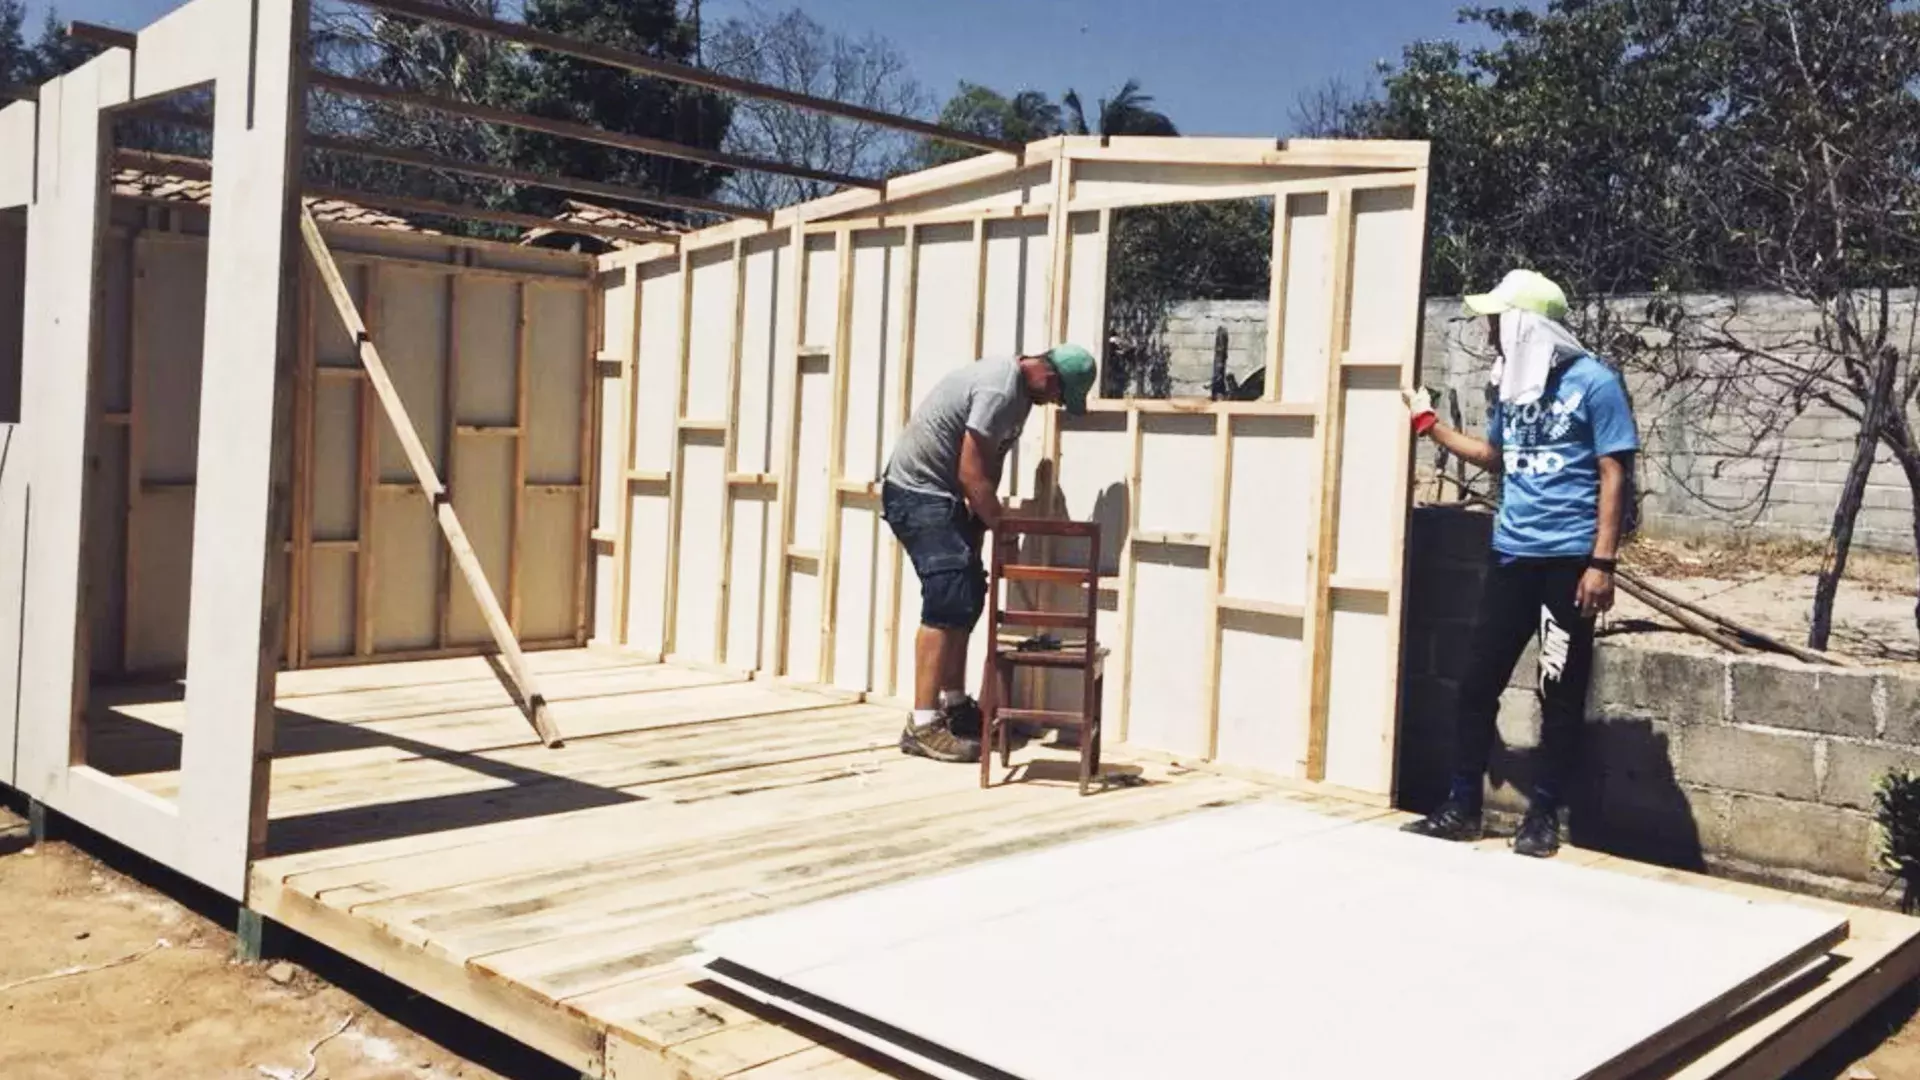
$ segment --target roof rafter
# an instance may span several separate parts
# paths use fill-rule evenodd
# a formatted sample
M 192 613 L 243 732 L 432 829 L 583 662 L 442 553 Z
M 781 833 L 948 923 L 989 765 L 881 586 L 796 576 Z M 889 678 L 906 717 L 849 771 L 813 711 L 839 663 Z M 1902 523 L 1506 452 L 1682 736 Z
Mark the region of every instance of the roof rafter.
M 362 5 L 394 15 L 432 22 L 637 73 L 718 91 L 774 101 L 821 114 L 892 128 L 982 150 L 1020 154 L 1025 144 L 985 136 L 897 114 L 862 107 L 648 56 L 640 53 L 551 33 L 520 23 L 512 23 L 421 0 L 353 0 Z
M 572 122 L 545 118 L 489 106 L 424 94 L 313 69 L 308 76 L 309 85 L 332 93 L 424 109 L 485 122 L 642 153 L 729 168 L 768 172 L 850 187 L 882 188 L 885 181 L 696 147 Z

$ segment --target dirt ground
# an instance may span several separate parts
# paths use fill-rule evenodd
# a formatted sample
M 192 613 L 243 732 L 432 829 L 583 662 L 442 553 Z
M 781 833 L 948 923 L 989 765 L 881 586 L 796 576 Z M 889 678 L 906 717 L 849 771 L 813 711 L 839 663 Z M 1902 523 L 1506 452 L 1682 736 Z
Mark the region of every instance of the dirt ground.
M 180 881 L 163 882 L 165 894 L 63 842 L 28 847 L 24 822 L 0 808 L 0 892 L 7 910 L 0 927 L 0 1076 L 10 1080 L 147 1077 L 175 1080 L 577 1080 L 577 1074 L 315 946 L 283 942 L 293 959 L 253 965 L 236 961 L 226 912 L 194 910 L 195 890 Z M 1920 984 L 1893 998 L 1787 1080 L 1915 1080 L 1920 1077 Z
M 235 938 L 218 922 L 63 842 L 30 847 L 21 819 L 0 809 L 0 892 L 6 912 L 0 923 L 0 1076 L 12 1080 L 67 1080 L 145 1077 L 197 1080 L 577 1080 L 574 1074 L 365 971 L 306 946 L 291 960 L 248 965 L 235 960 Z M 168 891 L 194 902 L 192 887 L 168 882 Z
M 1623 554 L 1622 565 L 1668 592 L 1753 628 L 1795 644 L 1805 645 L 1822 549 L 1812 544 L 1736 544 L 1636 539 Z M 1853 553 L 1836 597 L 1831 649 L 1875 666 L 1894 665 L 1920 667 L 1920 635 L 1915 622 L 1916 581 L 1920 571 L 1914 556 L 1862 551 Z M 1649 634 L 1680 648 L 1714 650 L 1718 647 L 1677 629 L 1672 621 L 1624 594 L 1606 624 L 1610 633 Z

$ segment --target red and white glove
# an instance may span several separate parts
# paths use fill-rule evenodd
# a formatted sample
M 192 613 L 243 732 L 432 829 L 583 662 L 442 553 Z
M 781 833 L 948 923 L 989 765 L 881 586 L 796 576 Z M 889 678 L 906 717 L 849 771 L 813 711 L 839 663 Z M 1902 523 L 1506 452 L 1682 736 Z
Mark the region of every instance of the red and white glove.
M 1416 435 L 1426 435 L 1439 420 L 1430 394 L 1424 387 L 1410 391 L 1403 391 L 1402 395 L 1409 408 L 1413 430 Z

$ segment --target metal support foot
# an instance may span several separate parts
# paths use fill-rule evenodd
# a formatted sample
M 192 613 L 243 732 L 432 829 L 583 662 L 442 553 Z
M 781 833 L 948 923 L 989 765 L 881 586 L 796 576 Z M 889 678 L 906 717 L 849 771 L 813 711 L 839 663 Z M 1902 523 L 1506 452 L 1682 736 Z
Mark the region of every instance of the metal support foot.
M 241 962 L 255 963 L 261 961 L 265 955 L 266 919 L 258 912 L 245 907 L 238 908 L 235 931 L 236 935 L 236 956 Z
M 33 844 L 37 845 L 47 842 L 50 838 L 50 809 L 42 802 L 34 798 L 28 802 L 28 815 L 29 835 Z

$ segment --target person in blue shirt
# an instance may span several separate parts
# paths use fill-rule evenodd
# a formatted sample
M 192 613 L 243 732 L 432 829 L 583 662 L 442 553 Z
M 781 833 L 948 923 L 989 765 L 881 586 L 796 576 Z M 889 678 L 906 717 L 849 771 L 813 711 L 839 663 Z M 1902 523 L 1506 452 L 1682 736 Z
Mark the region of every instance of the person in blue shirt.
M 1457 705 L 1455 755 L 1449 795 L 1433 813 L 1404 827 L 1409 833 L 1451 840 L 1475 840 L 1482 835 L 1481 799 L 1501 694 L 1530 638 L 1538 642 L 1542 732 L 1530 805 L 1512 845 L 1521 854 L 1548 858 L 1559 848 L 1559 809 L 1575 762 L 1591 670 L 1595 619 L 1613 605 L 1615 560 L 1629 508 L 1632 460 L 1639 444 L 1627 394 L 1619 374 L 1580 345 L 1561 323 L 1568 305 L 1560 288 L 1541 274 L 1522 270 L 1508 274 L 1493 292 L 1466 298 L 1468 311 L 1486 317 L 1497 357 L 1491 380 L 1497 391 L 1483 439 L 1439 423 L 1425 391 L 1407 395 L 1415 429 L 1466 461 L 1502 475 L 1503 488 L 1492 541 L 1492 556 Z

